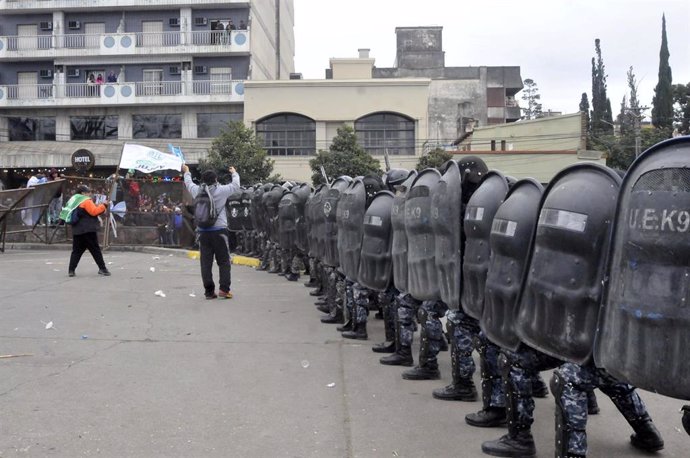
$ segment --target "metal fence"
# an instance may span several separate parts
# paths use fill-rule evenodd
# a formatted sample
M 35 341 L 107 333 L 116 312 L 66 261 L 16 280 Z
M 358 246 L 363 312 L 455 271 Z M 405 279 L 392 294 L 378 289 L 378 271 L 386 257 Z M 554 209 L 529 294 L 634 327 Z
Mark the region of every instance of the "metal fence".
M 4 252 L 7 237 L 19 236 L 25 241 L 37 241 L 48 244 L 58 240 L 63 241 L 64 237 L 60 239 L 57 229 L 57 218 L 61 204 L 65 184 L 65 180 L 57 180 L 28 188 L 13 190 L 0 191 L 0 251 Z

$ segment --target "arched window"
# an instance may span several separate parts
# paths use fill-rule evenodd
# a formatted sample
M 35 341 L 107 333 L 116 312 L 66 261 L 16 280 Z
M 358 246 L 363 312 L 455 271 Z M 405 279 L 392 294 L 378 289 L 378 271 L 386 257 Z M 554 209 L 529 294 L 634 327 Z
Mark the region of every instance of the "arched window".
M 363 146 L 368 153 L 373 154 L 382 155 L 387 150 L 389 154 L 406 155 L 415 155 L 415 122 L 409 118 L 401 115 L 385 112 L 383 113 L 377 113 L 362 117 L 355 122 L 355 129 L 359 144 Z
M 311 155 L 315 154 L 315 121 L 305 116 L 295 114 L 283 113 L 265 118 L 256 123 L 256 134 L 262 139 L 264 148 L 269 155 L 278 156 Z

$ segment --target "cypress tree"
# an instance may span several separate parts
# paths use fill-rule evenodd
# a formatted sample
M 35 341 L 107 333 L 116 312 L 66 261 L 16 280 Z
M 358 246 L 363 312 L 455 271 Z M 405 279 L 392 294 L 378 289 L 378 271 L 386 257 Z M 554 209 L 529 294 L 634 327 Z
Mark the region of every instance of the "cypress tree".
M 662 15 L 662 36 L 658 77 L 658 83 L 655 89 L 655 94 L 652 104 L 652 123 L 656 128 L 672 130 L 673 126 L 673 104 L 672 81 L 672 71 L 669 62 L 669 54 L 666 32 L 665 15 Z
M 595 42 L 596 59 L 592 57 L 592 100 L 591 125 L 591 131 L 594 136 L 609 135 L 613 133 L 613 121 L 610 101 L 607 97 L 607 93 L 605 68 L 601 53 L 600 40 L 597 38 Z
M 587 137 L 586 144 L 586 148 L 591 149 L 590 133 L 591 133 L 590 111 L 590 107 L 588 97 L 586 92 L 582 93 L 581 100 L 579 106 L 579 111 L 584 113 L 585 119 L 586 139 Z

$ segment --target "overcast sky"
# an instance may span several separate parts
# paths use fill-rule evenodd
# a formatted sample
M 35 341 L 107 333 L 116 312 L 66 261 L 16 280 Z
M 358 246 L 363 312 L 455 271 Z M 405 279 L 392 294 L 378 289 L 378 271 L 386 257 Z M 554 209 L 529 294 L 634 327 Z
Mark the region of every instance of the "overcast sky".
M 537 83 L 544 108 L 567 113 L 577 112 L 582 92 L 587 92 L 591 104 L 591 58 L 595 56 L 594 39 L 600 37 L 603 58 L 607 74 L 608 94 L 615 118 L 620 109 L 620 102 L 627 91 L 626 72 L 631 65 L 639 83 L 638 96 L 643 104 L 650 106 L 658 78 L 662 14 L 666 13 L 666 25 L 674 83 L 690 83 L 690 0 L 526 0 L 521 2 L 504 0 L 329 0 L 295 0 L 296 71 L 308 79 L 322 79 L 331 57 L 357 57 L 357 48 L 370 48 L 377 67 L 393 67 L 396 50 L 395 28 L 411 26 L 442 26 L 446 66 L 520 66 L 522 79 L 531 78 Z

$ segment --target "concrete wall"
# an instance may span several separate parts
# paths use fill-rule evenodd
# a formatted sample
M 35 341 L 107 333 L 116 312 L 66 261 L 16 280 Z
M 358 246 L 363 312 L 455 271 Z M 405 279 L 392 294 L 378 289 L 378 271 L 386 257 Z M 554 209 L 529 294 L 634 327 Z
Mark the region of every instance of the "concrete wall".
M 462 142 L 459 147 L 466 147 L 471 144 L 471 151 L 491 151 L 491 141 L 495 141 L 495 150 L 501 150 L 501 140 L 506 142 L 505 151 L 517 150 L 522 151 L 554 151 L 561 150 L 576 151 L 585 149 L 585 139 L 583 131 L 583 124 L 581 113 L 566 115 L 485 127 L 475 128 L 471 136 Z
M 251 47 L 251 67 L 250 78 L 254 80 L 268 80 L 275 79 L 279 73 L 276 57 L 276 48 L 278 45 L 278 32 L 276 26 L 276 19 L 275 0 L 256 0 L 251 3 L 250 45 Z
M 561 170 L 566 167 L 579 162 L 593 162 L 605 165 L 605 159 L 601 158 L 586 157 L 575 152 L 531 154 L 527 153 L 462 151 L 455 153 L 457 159 L 469 155 L 477 156 L 484 160 L 490 169 L 495 169 L 518 179 L 531 177 L 543 183 L 547 183 Z

